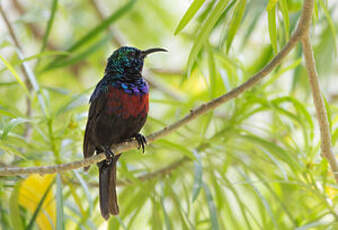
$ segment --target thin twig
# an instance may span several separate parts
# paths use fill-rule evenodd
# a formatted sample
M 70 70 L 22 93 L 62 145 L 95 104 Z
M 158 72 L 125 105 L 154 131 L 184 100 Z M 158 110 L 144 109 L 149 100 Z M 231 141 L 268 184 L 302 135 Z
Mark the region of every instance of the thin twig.
M 170 133 L 183 126 L 192 120 L 236 97 L 251 88 L 272 71 L 293 48 L 307 30 L 307 29 L 310 24 L 313 4 L 313 0 L 305 0 L 304 2 L 302 14 L 296 29 L 289 41 L 285 46 L 263 69 L 253 76 L 247 81 L 241 85 L 227 93 L 217 98 L 194 109 L 182 119 L 152 134 L 147 137 L 148 142 L 150 143 L 169 134 Z M 0 175 L 13 175 L 37 173 L 41 174 L 61 172 L 88 166 L 101 161 L 105 159 L 105 155 L 102 153 L 86 159 L 79 161 L 72 162 L 64 164 L 49 166 L 21 168 L 0 168 Z M 120 153 L 137 147 L 137 141 L 131 141 L 112 146 L 112 151 L 116 153 Z
M 338 184 L 338 162 L 332 150 L 331 145 L 331 137 L 329 124 L 327 115 L 323 99 L 320 90 L 319 80 L 315 64 L 315 60 L 313 56 L 313 52 L 312 47 L 310 41 L 310 36 L 308 31 L 302 38 L 302 43 L 305 62 L 308 73 L 309 80 L 312 92 L 313 100 L 316 110 L 318 120 L 320 129 L 321 143 L 321 151 L 322 151 L 321 155 L 327 159 L 330 165 L 334 175 L 336 181 Z

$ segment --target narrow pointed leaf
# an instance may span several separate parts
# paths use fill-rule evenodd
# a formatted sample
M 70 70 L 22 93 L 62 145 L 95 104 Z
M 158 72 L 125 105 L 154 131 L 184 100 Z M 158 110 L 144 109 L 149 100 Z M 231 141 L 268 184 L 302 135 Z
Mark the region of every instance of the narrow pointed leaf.
M 272 8 L 267 11 L 268 15 L 268 24 L 270 40 L 273 48 L 274 53 L 276 54 L 277 52 L 277 33 L 276 16 L 276 6 L 273 6 Z
M 43 37 L 42 42 L 41 52 L 43 52 L 45 50 L 48 40 L 48 38 L 50 34 L 54 20 L 55 16 L 57 10 L 58 0 L 53 0 L 51 10 L 49 19 L 47 25 L 46 31 Z
M 185 27 L 191 20 L 196 14 L 197 12 L 202 6 L 205 1 L 206 0 L 194 0 L 189 7 L 180 21 L 178 25 L 175 30 L 174 34 L 176 35 L 177 34 L 182 30 L 185 28 Z
M 16 80 L 22 87 L 27 94 L 29 94 L 29 92 L 26 86 L 17 73 L 11 64 L 5 59 L 0 55 L 0 58 L 1 60 L 7 68 L 12 74 L 14 76 Z
M 198 32 L 196 36 L 195 41 L 190 53 L 187 64 L 187 76 L 190 76 L 193 66 L 198 55 L 203 46 L 207 40 L 213 28 L 217 21 L 224 11 L 229 1 L 230 0 L 220 0 L 216 5 L 213 10 L 214 11 L 210 12 L 209 16 L 205 21 Z
M 238 1 L 233 12 L 232 19 L 231 19 L 226 42 L 226 48 L 227 52 L 228 52 L 234 38 L 242 20 L 245 10 L 246 4 L 246 0 L 242 0 Z
M 19 181 L 14 187 L 14 188 L 11 194 L 9 202 L 9 211 L 10 217 L 9 215 L 12 225 L 13 229 L 19 230 L 23 230 L 24 228 L 24 227 L 21 216 L 20 217 L 20 212 L 18 199 L 20 183 Z
M 211 224 L 211 229 L 213 230 L 217 230 L 219 229 L 219 225 L 218 220 L 216 208 L 211 192 L 208 186 L 204 183 L 203 182 L 203 187 L 205 192 L 205 196 L 207 201 L 209 212 Z
M 57 174 L 56 181 L 56 186 L 57 184 L 56 191 L 56 202 L 57 214 L 56 229 L 59 230 L 63 230 L 64 228 L 64 221 L 63 204 L 62 186 L 61 178 L 60 174 Z
M 192 202 L 194 202 L 197 198 L 199 194 L 202 187 L 202 174 L 203 174 L 201 158 L 200 154 L 196 151 L 193 152 L 197 160 L 194 161 L 194 181 L 192 195 Z

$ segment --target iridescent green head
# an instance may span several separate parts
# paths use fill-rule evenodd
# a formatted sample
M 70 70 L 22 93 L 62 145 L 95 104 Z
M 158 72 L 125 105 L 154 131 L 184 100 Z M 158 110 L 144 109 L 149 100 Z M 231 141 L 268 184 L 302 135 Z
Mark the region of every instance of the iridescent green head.
M 161 52 L 166 52 L 168 51 L 162 48 L 153 48 L 142 51 L 138 49 L 133 47 L 129 47 L 125 46 L 118 49 L 114 51 L 112 55 L 108 58 L 108 61 L 105 72 L 108 73 L 112 73 L 116 72 L 122 74 L 136 74 L 141 73 L 143 66 L 144 62 L 144 58 L 150 53 L 163 51 Z

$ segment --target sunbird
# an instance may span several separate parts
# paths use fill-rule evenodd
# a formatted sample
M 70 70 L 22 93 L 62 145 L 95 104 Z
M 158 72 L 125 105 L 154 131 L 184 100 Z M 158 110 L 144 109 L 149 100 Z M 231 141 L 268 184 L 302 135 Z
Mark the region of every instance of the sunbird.
M 140 50 L 136 48 L 124 46 L 114 51 L 108 59 L 103 78 L 98 83 L 89 100 L 90 105 L 84 138 L 83 149 L 83 153 L 85 158 L 91 157 L 96 151 L 96 154 L 105 153 L 106 159 L 98 163 L 99 171 L 99 189 L 100 209 L 102 217 L 107 220 L 111 215 L 119 215 L 119 207 L 117 202 L 116 185 L 116 164 L 121 154 L 114 154 L 111 150 L 111 146 L 135 138 L 139 146 L 144 151 L 144 147 L 147 142 L 145 137 L 139 133 L 146 121 L 149 108 L 149 88 L 148 84 L 142 75 L 142 71 L 145 57 L 154 52 L 167 52 L 167 50 L 162 48 L 153 48 L 145 50 Z M 87 166 L 84 170 L 88 170 Z

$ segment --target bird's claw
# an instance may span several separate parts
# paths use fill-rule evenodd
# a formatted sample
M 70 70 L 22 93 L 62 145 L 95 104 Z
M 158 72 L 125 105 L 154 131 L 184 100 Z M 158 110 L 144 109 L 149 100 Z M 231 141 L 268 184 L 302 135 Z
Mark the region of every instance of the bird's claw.
M 135 138 L 138 143 L 138 148 L 139 150 L 142 146 L 142 152 L 144 153 L 145 146 L 147 143 L 146 137 L 139 133 L 139 134 L 136 135 Z
M 105 153 L 106 159 L 105 161 L 107 165 L 110 165 L 112 162 L 114 158 L 114 154 L 109 148 L 105 148 L 104 155 Z

